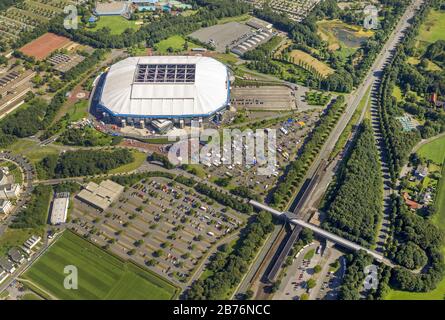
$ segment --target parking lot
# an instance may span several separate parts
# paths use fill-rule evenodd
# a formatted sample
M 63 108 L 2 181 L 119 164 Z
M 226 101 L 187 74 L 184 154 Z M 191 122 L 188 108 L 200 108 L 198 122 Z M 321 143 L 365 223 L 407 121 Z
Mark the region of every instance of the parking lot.
M 254 164 L 248 164 L 245 160 L 245 154 L 249 149 L 249 145 L 245 143 L 241 146 L 232 146 L 232 154 L 243 153 L 243 158 L 242 162 L 238 161 L 231 164 L 224 164 L 224 147 L 221 151 L 221 156 L 219 161 L 214 159 L 214 154 L 208 154 L 201 158 L 201 163 L 186 167 L 186 169 L 193 172 L 202 178 L 206 178 L 216 183 L 222 179 L 230 180 L 229 184 L 225 187 L 230 188 L 237 186 L 244 186 L 249 188 L 256 194 L 260 196 L 266 196 L 270 190 L 276 183 L 288 164 L 297 156 L 297 152 L 301 147 L 307 134 L 312 130 L 316 122 L 319 118 L 319 111 L 310 110 L 266 126 L 270 129 L 275 129 L 277 137 L 276 146 L 276 157 L 277 163 L 276 167 L 270 175 L 260 175 L 258 169 L 267 166 L 259 159 L 254 158 Z M 265 154 L 265 160 L 267 161 L 269 155 Z M 255 126 L 251 126 L 254 131 Z
M 230 234 L 237 231 L 245 222 L 247 216 L 212 202 L 189 188 L 164 178 L 152 178 L 140 182 L 126 190 L 117 203 L 102 213 L 76 199 L 72 210 L 70 227 L 82 235 L 88 234 L 91 240 L 99 245 L 104 246 L 125 259 L 129 258 L 140 264 L 144 264 L 152 270 L 178 284 L 182 286 L 195 271 L 195 267 L 206 252 L 221 239 Z
M 287 269 L 279 290 L 274 296 L 273 300 L 298 300 L 303 298 L 313 300 L 331 300 L 336 299 L 344 274 L 344 257 L 342 252 L 332 247 L 327 247 L 318 241 L 315 241 L 300 250 L 294 258 L 292 263 Z
M 249 37 L 254 29 L 244 24 L 236 22 L 230 22 L 225 24 L 219 24 L 212 26 L 200 29 L 196 31 L 189 35 L 191 38 L 195 38 L 204 43 L 210 44 L 214 46 L 216 51 L 222 53 L 226 52 L 226 47 L 231 48 L 243 39 Z

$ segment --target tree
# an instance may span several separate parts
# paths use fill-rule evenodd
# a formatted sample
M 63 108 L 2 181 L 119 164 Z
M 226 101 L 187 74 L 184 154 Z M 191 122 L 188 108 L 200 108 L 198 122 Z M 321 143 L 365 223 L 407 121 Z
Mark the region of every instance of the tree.
M 313 271 L 314 269 L 314 273 L 319 273 L 321 270 L 322 269 L 320 265 L 316 265 L 315 267 L 314 265 Z
M 305 283 L 307 284 L 307 288 L 310 289 L 314 288 L 316 285 L 316 281 L 312 278 L 311 278 Z

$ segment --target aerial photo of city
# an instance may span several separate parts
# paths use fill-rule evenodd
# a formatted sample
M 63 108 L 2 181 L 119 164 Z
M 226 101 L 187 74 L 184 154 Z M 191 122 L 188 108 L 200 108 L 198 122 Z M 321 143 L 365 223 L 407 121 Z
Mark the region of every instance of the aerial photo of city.
M 306 304 L 303 300 L 337 300 L 381 300 L 445 300 L 445 0 L 0 0 L 0 305 L 7 306 L 7 300 L 166 300 L 172 308 L 167 313 L 206 317 L 219 311 L 192 306 L 198 300 L 220 300 L 221 314 L 273 316 L 275 302 L 292 309 Z

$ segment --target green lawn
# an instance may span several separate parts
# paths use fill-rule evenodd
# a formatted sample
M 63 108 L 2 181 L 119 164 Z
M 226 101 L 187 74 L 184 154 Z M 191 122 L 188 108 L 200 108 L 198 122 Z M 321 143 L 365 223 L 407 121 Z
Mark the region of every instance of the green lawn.
M 42 235 L 44 231 L 40 231 L 37 229 L 14 229 L 8 228 L 5 233 L 4 232 L 0 238 L 0 257 L 6 254 L 10 248 L 20 246 L 24 245 L 22 244 L 33 235 Z
M 24 139 L 20 139 L 12 145 L 7 148 L 9 150 L 14 154 L 22 155 L 28 158 L 32 163 L 36 164 L 45 157 L 51 154 L 57 154 L 61 151 L 57 147 L 51 146 L 39 146 L 35 141 Z
M 125 30 L 129 28 L 129 29 L 138 30 L 140 26 L 136 25 L 136 21 L 131 21 L 124 18 L 120 16 L 102 16 L 97 22 L 95 27 L 90 30 L 94 30 L 92 31 L 98 30 L 102 28 L 108 28 L 111 30 L 111 34 L 113 34 L 117 35 L 122 34 Z
M 176 296 L 177 288 L 163 279 L 148 270 L 140 268 L 132 263 L 121 260 L 69 231 L 65 231 L 63 235 L 50 248 L 43 256 L 38 259 L 22 277 L 58 298 L 69 300 L 80 299 L 91 300 L 114 299 L 143 299 L 147 300 L 156 299 L 163 300 L 172 299 Z M 78 270 L 78 290 L 66 290 L 63 285 L 65 277 L 64 268 L 68 265 L 75 265 Z
M 312 258 L 315 254 L 315 249 L 311 249 L 304 255 L 304 259 L 307 260 L 311 260 Z
M 133 171 L 140 167 L 147 157 L 147 154 L 139 151 L 133 150 L 132 149 L 132 153 L 133 155 L 135 160 L 132 162 L 119 167 L 114 169 L 109 172 L 111 174 L 121 173 L 125 173 Z
M 392 95 L 396 98 L 396 100 L 399 102 L 403 100 L 401 88 L 400 87 L 396 85 L 396 87 L 395 85 L 393 91 Z
M 417 152 L 421 157 L 424 157 L 431 160 L 436 163 L 439 164 L 443 163 L 445 159 L 445 136 L 442 137 L 422 146 Z
M 70 122 L 75 122 L 87 117 L 88 115 L 88 105 L 89 101 L 87 100 L 81 100 L 75 104 L 70 109 L 68 113 L 70 118 L 69 119 Z
M 172 36 L 171 36 L 166 39 L 159 42 L 155 45 L 155 50 L 162 54 L 171 53 L 171 51 L 176 52 L 180 52 L 185 51 L 184 49 L 184 45 L 186 41 L 182 36 L 178 35 L 174 35 Z M 197 47 L 202 47 L 193 43 L 193 42 L 187 41 L 189 49 Z M 169 53 L 169 49 L 170 47 L 170 51 Z
M 431 10 L 430 14 L 429 14 L 425 23 L 423 23 L 420 29 L 419 34 L 417 38 L 421 41 L 424 41 L 432 43 L 438 40 L 445 40 L 445 11 Z

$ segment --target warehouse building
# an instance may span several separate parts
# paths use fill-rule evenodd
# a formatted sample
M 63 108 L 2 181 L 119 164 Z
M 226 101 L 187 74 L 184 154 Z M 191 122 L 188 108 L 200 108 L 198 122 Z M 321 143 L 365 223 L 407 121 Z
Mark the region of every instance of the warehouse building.
M 88 183 L 86 187 L 78 193 L 77 198 L 83 202 L 91 206 L 103 211 L 107 209 L 113 202 L 117 200 L 124 190 L 124 187 L 110 180 L 104 180 L 99 185 L 93 182 Z
M 106 122 L 118 124 L 124 126 L 131 125 L 143 128 L 155 120 L 168 120 L 180 125 L 187 124 L 192 120 L 203 121 L 211 117 L 217 112 L 227 107 L 230 102 L 230 81 L 227 67 L 213 58 L 197 56 L 149 56 L 145 57 L 131 57 L 114 64 L 107 73 L 102 85 L 96 89 L 99 93 L 97 110 L 101 113 Z
M 70 194 L 67 192 L 63 192 L 55 195 L 52 208 L 50 221 L 52 225 L 58 225 L 66 222 L 69 204 L 69 200 Z

